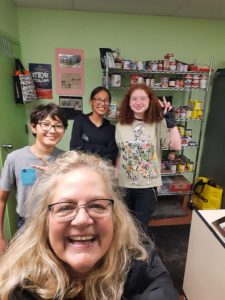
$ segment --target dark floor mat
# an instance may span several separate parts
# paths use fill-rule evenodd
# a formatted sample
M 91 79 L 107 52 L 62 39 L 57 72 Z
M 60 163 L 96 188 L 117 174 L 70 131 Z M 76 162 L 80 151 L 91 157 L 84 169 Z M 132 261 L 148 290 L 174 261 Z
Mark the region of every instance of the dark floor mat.
M 161 219 L 166 218 L 179 217 L 186 216 L 186 212 L 182 209 L 182 204 L 183 198 L 181 199 L 178 197 L 165 197 L 167 198 L 162 197 L 158 197 L 158 201 L 157 204 L 156 209 L 152 215 L 152 218 L 155 219 Z
M 154 237 L 156 248 L 158 251 L 159 255 L 170 273 L 173 280 L 174 284 L 178 291 L 182 294 L 183 288 L 182 289 L 183 283 L 183 279 L 184 275 L 189 236 L 190 229 L 190 225 L 176 225 L 174 226 L 165 226 L 151 227 L 151 231 Z

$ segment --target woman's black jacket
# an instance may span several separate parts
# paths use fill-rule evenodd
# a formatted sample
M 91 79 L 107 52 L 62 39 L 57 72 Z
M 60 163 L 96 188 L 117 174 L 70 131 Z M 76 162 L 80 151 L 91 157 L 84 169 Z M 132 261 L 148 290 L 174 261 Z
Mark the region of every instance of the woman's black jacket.
M 173 285 L 171 278 L 167 270 L 156 253 L 154 249 L 152 249 L 150 255 L 151 259 L 148 263 L 142 261 L 134 260 L 132 267 L 128 275 L 123 295 L 121 300 L 178 300 L 178 295 L 176 290 Z M 23 290 L 19 288 L 16 288 L 11 296 L 8 300 L 44 300 L 28 290 Z M 77 300 L 77 298 L 73 299 Z

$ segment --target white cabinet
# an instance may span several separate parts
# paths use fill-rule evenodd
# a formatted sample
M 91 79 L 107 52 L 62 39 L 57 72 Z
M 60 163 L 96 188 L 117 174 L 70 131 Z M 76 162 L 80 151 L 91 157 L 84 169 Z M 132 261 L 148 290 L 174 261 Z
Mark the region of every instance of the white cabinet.
M 225 216 L 225 210 L 205 210 L 203 211 L 194 211 L 192 218 L 188 249 L 184 279 L 183 289 L 188 300 L 225 300 L 225 239 L 219 232 L 212 222 L 220 218 Z

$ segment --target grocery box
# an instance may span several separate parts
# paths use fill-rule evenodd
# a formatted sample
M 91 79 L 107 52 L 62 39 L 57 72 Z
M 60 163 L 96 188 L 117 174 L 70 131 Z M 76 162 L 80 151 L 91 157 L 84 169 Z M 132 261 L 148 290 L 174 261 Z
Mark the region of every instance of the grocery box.
M 169 192 L 170 186 L 172 182 L 173 181 L 169 178 L 171 177 L 166 176 L 162 176 L 162 185 L 158 190 L 158 192 L 163 193 Z
M 191 182 L 187 180 L 184 176 L 173 176 L 175 177 L 170 177 L 171 181 L 171 183 L 169 185 L 169 191 L 172 192 L 189 192 L 191 189 Z

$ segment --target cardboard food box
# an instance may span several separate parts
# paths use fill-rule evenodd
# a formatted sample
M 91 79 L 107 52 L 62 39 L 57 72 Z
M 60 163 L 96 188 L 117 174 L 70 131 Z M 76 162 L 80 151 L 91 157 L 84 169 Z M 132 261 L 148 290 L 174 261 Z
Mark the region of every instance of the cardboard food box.
M 163 176 L 162 179 L 162 186 L 157 189 L 159 193 L 165 193 L 169 192 L 170 186 L 172 182 L 173 181 L 169 178 L 171 177 L 165 176 Z
M 191 189 L 191 182 L 187 180 L 184 176 L 175 176 L 170 178 L 172 182 L 170 183 L 169 190 L 171 192 L 189 192 Z

